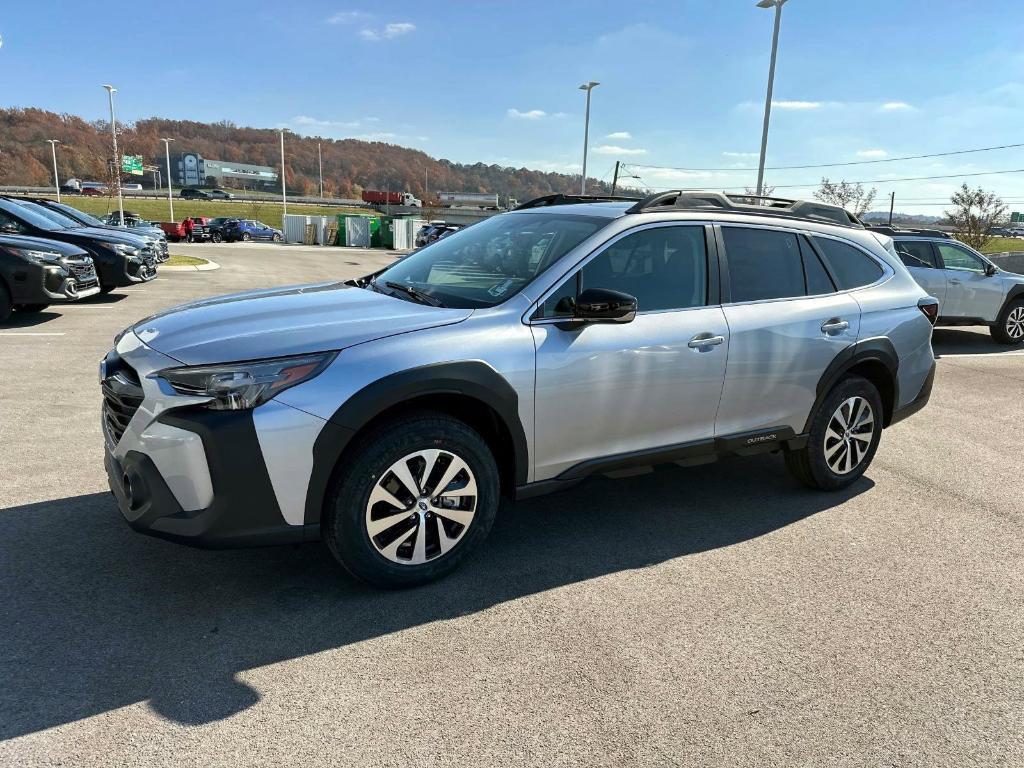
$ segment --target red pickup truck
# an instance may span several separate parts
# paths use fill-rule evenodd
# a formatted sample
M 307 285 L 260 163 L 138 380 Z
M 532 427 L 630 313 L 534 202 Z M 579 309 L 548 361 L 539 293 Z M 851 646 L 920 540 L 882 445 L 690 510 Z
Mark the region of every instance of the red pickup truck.
M 164 231 L 169 241 L 176 242 L 184 240 L 188 242 L 210 239 L 210 232 L 206 225 L 211 221 L 208 217 L 190 217 L 178 222 L 159 222 L 158 226 Z

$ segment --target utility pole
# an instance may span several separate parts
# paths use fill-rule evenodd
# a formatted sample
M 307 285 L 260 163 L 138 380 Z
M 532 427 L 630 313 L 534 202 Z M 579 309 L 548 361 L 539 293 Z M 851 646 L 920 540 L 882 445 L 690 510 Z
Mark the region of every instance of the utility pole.
M 763 181 L 773 89 L 782 7 L 787 0 L 762 0 L 756 5 L 761 8 L 775 8 L 774 25 L 768 82 L 765 105 L 759 162 L 756 191 L 756 195 L 761 197 L 763 189 Z
M 283 217 L 287 215 L 286 179 L 284 141 L 284 132 L 283 128 L 280 132 L 281 166 L 282 201 L 283 205 Z M 282 217 L 282 229 L 284 226 L 286 221 Z
M 890 208 L 889 215 L 888 223 L 891 228 L 893 221 L 894 200 L 895 198 L 895 193 L 894 190 L 891 194 Z
M 611 195 L 614 196 L 616 192 L 618 178 L 619 176 L 620 165 L 620 161 L 616 160 L 615 166 Z
M 172 183 L 171 166 L 169 156 L 169 143 L 175 139 L 169 138 L 161 138 L 161 140 L 165 145 L 165 154 L 168 180 L 167 184 L 168 192 L 168 197 L 170 216 L 170 221 L 175 222 L 173 208 Z
M 318 154 L 319 176 L 319 181 L 320 197 L 322 201 L 324 197 L 322 162 L 321 144 L 318 140 Z
M 57 201 L 61 203 L 59 178 L 58 173 L 56 155 L 56 144 L 61 142 L 58 140 L 50 139 L 46 141 L 51 144 L 53 164 L 54 177 Z
M 585 127 L 581 184 L 581 195 L 586 195 L 586 189 L 587 157 L 588 152 L 589 136 L 589 129 L 591 90 L 600 83 L 593 81 L 587 81 L 589 82 L 578 87 L 586 92 Z
M 118 197 L 119 222 L 119 226 L 125 227 L 124 217 L 122 189 L 121 186 L 121 170 L 118 152 L 116 130 L 116 120 L 114 111 L 113 94 L 117 89 L 110 85 L 101 86 L 108 91 L 109 104 L 113 145 L 113 161 L 114 165 L 113 170 Z

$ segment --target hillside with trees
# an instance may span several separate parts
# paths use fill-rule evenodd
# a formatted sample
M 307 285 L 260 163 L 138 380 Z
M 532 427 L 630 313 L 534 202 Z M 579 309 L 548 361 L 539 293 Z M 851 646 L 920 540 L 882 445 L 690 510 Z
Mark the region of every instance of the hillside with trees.
M 514 197 L 521 201 L 544 194 L 577 191 L 579 179 L 570 175 L 478 163 L 470 165 L 432 158 L 424 152 L 387 143 L 302 137 L 286 133 L 288 190 L 298 195 L 318 194 L 317 141 L 322 147 L 325 196 L 358 197 L 362 189 L 407 190 L 426 200 L 425 183 L 433 191 L 485 192 Z M 49 139 L 59 139 L 58 162 L 61 181 L 71 177 L 106 182 L 112 153 L 108 121 L 88 122 L 79 117 L 36 109 L 0 109 L 0 185 L 46 186 L 53 182 Z M 118 126 L 119 151 L 124 155 L 142 155 L 146 164 L 164 165 L 162 137 L 173 137 L 172 152 L 195 152 L 206 158 L 279 167 L 281 159 L 278 130 L 241 127 L 227 121 L 212 124 L 154 118 Z M 587 186 L 591 193 L 610 193 L 609 185 L 592 179 Z M 151 175 L 129 179 L 151 186 Z

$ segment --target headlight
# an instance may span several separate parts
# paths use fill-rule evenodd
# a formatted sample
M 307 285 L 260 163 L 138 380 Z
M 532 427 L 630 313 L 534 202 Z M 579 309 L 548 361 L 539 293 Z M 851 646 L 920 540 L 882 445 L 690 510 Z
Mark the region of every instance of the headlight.
M 232 364 L 165 369 L 156 374 L 180 394 L 213 398 L 205 407 L 217 410 L 241 410 L 255 408 L 288 388 L 309 380 L 320 374 L 336 357 L 337 351 L 317 354 Z
M 14 248 L 7 248 L 8 251 L 31 262 L 43 265 L 62 266 L 61 260 L 62 256 L 59 253 L 46 251 Z
M 140 249 L 131 245 L 119 243 L 113 243 L 108 247 L 116 253 L 130 258 L 134 257 L 138 257 L 140 253 Z

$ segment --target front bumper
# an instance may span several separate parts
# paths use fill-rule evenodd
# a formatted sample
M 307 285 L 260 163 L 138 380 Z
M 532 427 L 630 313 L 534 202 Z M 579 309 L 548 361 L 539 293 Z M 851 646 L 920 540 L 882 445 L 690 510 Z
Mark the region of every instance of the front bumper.
M 100 290 L 97 276 L 91 265 L 81 265 L 76 263 L 62 267 L 47 265 L 30 265 L 19 275 L 19 279 L 12 283 L 13 291 L 12 301 L 16 304 L 53 304 L 73 301 L 96 294 Z

